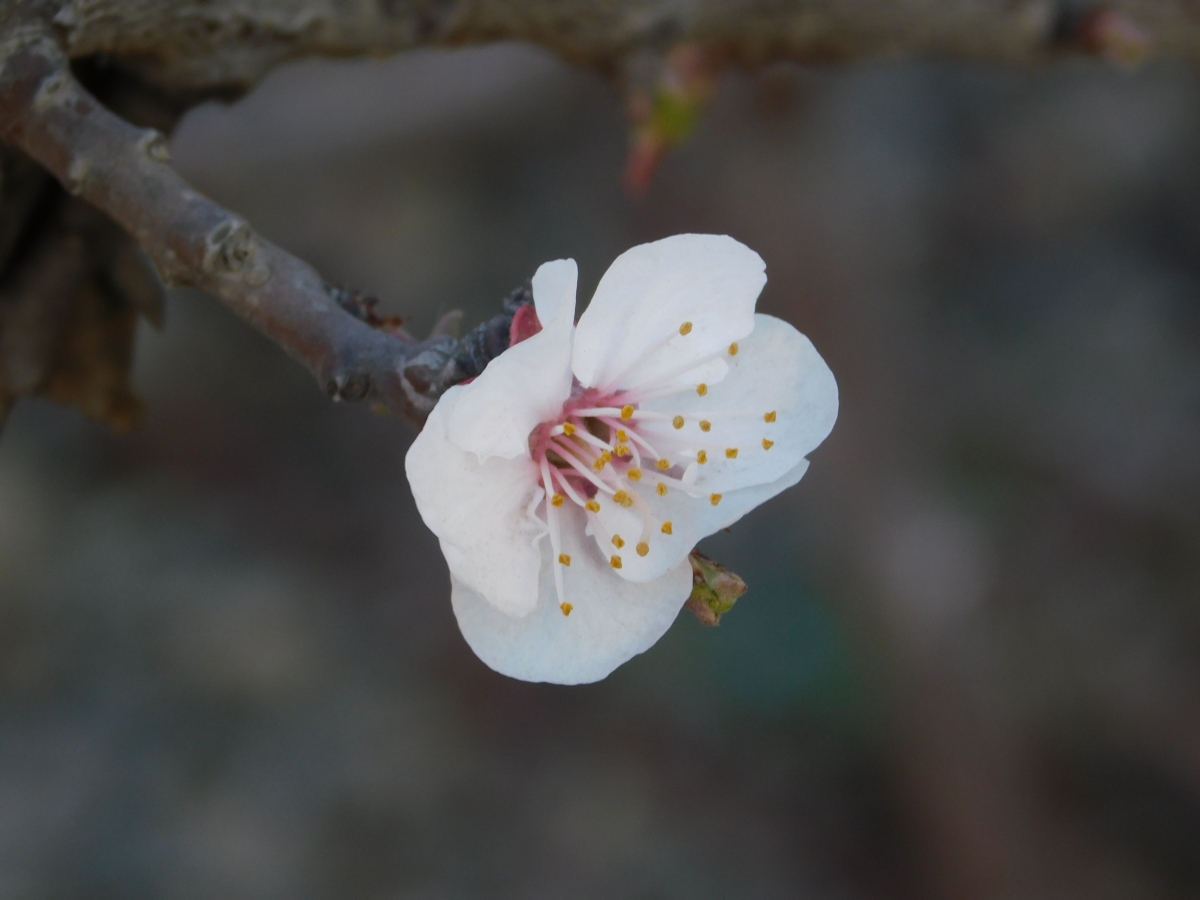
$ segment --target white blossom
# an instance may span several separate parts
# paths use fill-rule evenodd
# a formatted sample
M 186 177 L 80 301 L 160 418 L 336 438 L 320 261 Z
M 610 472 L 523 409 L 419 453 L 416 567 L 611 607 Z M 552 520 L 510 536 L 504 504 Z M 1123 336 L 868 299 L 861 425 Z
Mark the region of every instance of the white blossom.
M 542 331 L 499 354 L 473 382 L 452 388 L 441 398 L 406 457 L 407 474 L 421 516 L 438 537 L 451 574 L 453 608 L 464 637 L 481 659 L 496 671 L 522 680 L 573 683 L 594 682 L 658 641 L 692 591 L 689 551 L 701 540 L 798 481 L 809 465 L 805 457 L 829 434 L 837 414 L 837 388 L 832 374 L 809 340 L 784 321 L 753 311 L 766 277 L 762 258 L 730 237 L 687 234 L 635 247 L 616 258 L 576 326 L 574 319 L 577 270 L 574 260 L 550 261 L 539 268 L 531 284 Z

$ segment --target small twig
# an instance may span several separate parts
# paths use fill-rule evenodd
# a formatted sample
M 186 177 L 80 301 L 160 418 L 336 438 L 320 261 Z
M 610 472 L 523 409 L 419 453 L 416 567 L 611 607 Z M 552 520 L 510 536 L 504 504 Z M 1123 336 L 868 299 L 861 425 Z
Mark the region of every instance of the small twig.
M 315 269 L 263 239 L 242 219 L 196 192 L 170 167 L 165 139 L 157 130 L 136 128 L 106 109 L 78 83 L 57 43 L 46 33 L 32 26 L 8 41 L 0 56 L 0 138 L 19 148 L 56 176 L 72 194 L 82 197 L 124 227 L 144 249 L 167 284 L 192 286 L 209 291 L 307 367 L 334 400 L 368 400 L 420 424 L 447 387 L 475 374 L 479 346 L 496 353 L 507 347 L 507 338 L 479 341 L 497 330 L 495 320 L 462 342 L 444 334 L 419 343 L 375 328 L 340 307 Z M 464 352 L 473 365 L 460 365 Z

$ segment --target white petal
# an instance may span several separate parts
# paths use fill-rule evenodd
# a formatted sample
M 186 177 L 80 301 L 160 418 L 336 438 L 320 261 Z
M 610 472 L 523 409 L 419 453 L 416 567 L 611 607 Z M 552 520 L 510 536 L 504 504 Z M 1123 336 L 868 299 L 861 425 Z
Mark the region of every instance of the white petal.
M 725 367 L 720 359 L 709 360 L 702 369 L 688 370 L 752 331 L 754 304 L 766 280 L 764 261 L 753 251 L 728 236 L 685 234 L 634 247 L 617 258 L 602 278 L 590 305 L 581 317 L 575 337 L 573 371 L 583 386 L 611 388 L 682 381 L 690 383 L 719 381 Z M 692 325 L 688 334 L 679 334 L 684 322 Z
M 565 315 L 567 320 L 573 324 L 577 289 L 578 270 L 576 262 L 572 259 L 561 259 L 542 264 L 533 277 L 531 284 L 534 297 L 534 303 L 538 318 L 543 328 L 559 321 L 560 316 Z
M 541 493 L 535 463 L 525 456 L 512 459 L 494 457 L 480 462 L 474 453 L 463 450 L 446 437 L 446 407 L 455 405 L 456 394 L 468 389 L 457 385 L 442 397 L 406 455 L 406 471 L 416 504 L 425 523 L 438 537 L 453 576 L 480 593 L 496 609 L 515 616 L 527 615 L 537 605 L 540 553 L 532 541 L 545 529 L 526 513 L 535 493 Z
M 709 494 L 699 497 L 690 496 L 679 489 L 670 489 L 666 496 L 658 496 L 652 487 L 639 485 L 635 490 L 653 512 L 653 526 L 645 538 L 650 550 L 645 557 L 636 554 L 636 540 L 622 532 L 622 537 L 626 540 L 620 577 L 636 582 L 653 581 L 683 561 L 700 540 L 734 523 L 757 506 L 797 483 L 808 468 L 808 461 L 801 459 L 798 464 L 774 481 L 723 493 L 715 506 Z M 602 528 L 608 524 L 608 512 L 615 504 L 601 504 L 601 512 L 597 517 Z M 672 535 L 662 534 L 661 526 L 666 520 L 672 523 Z M 602 534 L 596 534 L 598 547 L 611 550 Z
M 543 569 L 538 607 L 523 619 L 504 615 L 464 582 L 452 576 L 452 604 L 462 632 L 474 652 L 493 670 L 521 680 L 573 684 L 599 681 L 627 660 L 651 647 L 668 629 L 692 590 L 692 571 L 687 560 L 651 583 L 635 584 L 619 578 L 594 543 L 583 535 L 583 513 L 576 507 L 564 509 L 563 552 L 571 556 L 571 565 L 564 568 L 564 596 L 573 607 L 569 616 L 562 614 L 549 567 L 553 564 L 548 542 L 541 542 Z
M 694 390 L 646 402 L 644 408 L 682 416 L 685 424 L 676 430 L 669 421 L 650 421 L 640 429 L 658 450 L 682 465 L 695 459 L 697 450 L 706 449 L 708 462 L 697 467 L 696 486 L 708 492 L 724 493 L 755 484 L 773 482 L 796 465 L 823 441 L 833 427 L 838 411 L 838 389 L 832 373 L 809 340 L 786 321 L 757 313 L 754 331 L 740 342 L 738 354 L 730 358 L 730 371 L 722 382 L 710 386 L 703 398 Z M 700 430 L 701 420 L 711 421 L 710 432 Z M 729 449 L 737 449 L 736 459 L 726 456 Z M 773 422 L 764 421 L 770 411 L 776 414 Z M 769 450 L 762 442 L 770 440 Z
M 448 417 L 448 435 L 460 448 L 474 452 L 481 461 L 491 457 L 515 458 L 529 455 L 528 438 L 535 426 L 559 414 L 572 389 L 571 356 L 577 268 L 574 260 L 559 260 L 543 264 L 533 278 L 534 301 L 543 330 L 532 337 L 506 350 L 490 362 L 478 378 L 464 386 Z

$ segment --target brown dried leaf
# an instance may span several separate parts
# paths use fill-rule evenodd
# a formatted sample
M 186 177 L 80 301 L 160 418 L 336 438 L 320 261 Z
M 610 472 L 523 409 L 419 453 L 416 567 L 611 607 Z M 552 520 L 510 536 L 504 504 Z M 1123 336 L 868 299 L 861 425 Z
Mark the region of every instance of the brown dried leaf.
M 120 432 L 133 427 L 142 409 L 129 384 L 137 319 L 140 312 L 156 325 L 162 325 L 164 288 L 146 259 L 118 227 L 92 207 L 68 195 L 38 169 L 22 165 L 18 156 L 0 149 L 0 422 L 21 395 L 39 395 L 74 408 Z
M 80 291 L 65 329 L 53 369 L 39 393 L 55 402 L 75 407 L 91 418 L 123 433 L 132 429 L 142 413 L 142 402 L 133 394 L 130 378 L 138 313 L 128 301 L 91 283 Z

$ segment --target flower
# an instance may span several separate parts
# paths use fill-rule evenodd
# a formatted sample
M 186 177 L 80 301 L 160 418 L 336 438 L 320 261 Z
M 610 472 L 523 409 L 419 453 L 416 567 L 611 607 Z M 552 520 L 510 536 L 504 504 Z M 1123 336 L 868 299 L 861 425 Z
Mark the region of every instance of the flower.
M 693 587 L 688 554 L 700 539 L 723 528 L 799 480 L 808 466 L 805 456 L 829 434 L 837 414 L 837 387 L 831 372 L 806 337 L 784 321 L 753 311 L 766 277 L 762 258 L 730 237 L 686 234 L 635 247 L 615 259 L 576 326 L 574 319 L 577 269 L 573 259 L 544 263 L 531 281 L 540 331 L 494 358 L 474 382 L 453 387 L 442 396 L 406 457 L 406 469 L 419 513 L 439 540 L 450 570 L 453 608 L 465 639 L 487 666 L 514 678 L 570 684 L 595 681 L 655 643 L 673 622 Z

